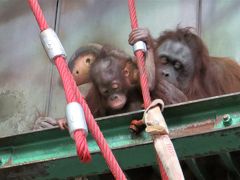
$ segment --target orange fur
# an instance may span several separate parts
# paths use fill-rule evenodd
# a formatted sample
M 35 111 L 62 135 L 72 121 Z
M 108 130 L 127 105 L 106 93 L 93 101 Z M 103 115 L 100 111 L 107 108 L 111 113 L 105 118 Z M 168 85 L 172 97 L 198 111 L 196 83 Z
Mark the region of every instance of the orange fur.
M 165 41 L 169 39 L 181 42 L 188 46 L 191 49 L 195 63 L 195 70 L 194 75 L 190 84 L 189 84 L 187 89 L 181 89 L 186 96 L 187 96 L 188 100 L 192 100 L 202 98 L 236 92 L 240 91 L 240 65 L 236 62 L 228 58 L 213 57 L 209 56 L 207 48 L 201 39 L 201 38 L 191 32 L 191 28 L 180 28 L 175 31 L 167 31 L 161 36 L 157 39 L 155 43 L 157 48 Z

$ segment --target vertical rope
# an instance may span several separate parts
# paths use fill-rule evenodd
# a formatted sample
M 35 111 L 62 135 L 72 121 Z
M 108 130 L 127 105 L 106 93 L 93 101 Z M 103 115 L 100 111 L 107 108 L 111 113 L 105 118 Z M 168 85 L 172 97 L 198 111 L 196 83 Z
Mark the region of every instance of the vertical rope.
M 184 179 L 181 168 L 172 143 L 168 135 L 165 135 L 161 136 L 153 136 L 154 145 L 157 152 L 158 157 L 157 158 L 157 162 L 158 162 L 162 178 L 164 180 L 172 179 L 175 180 L 175 179 L 180 180 Z M 145 69 L 144 56 L 144 52 L 140 50 L 135 52 L 135 56 L 137 57 L 137 63 L 139 71 L 141 87 L 143 96 L 145 110 L 151 103 L 151 100 L 149 90 L 147 76 Z M 128 4 L 132 30 L 138 28 L 137 16 L 136 15 L 135 1 L 133 0 L 128 0 Z M 167 150 L 166 154 L 168 159 L 168 156 L 172 162 L 176 163 L 176 165 L 172 164 L 166 163 L 166 158 L 163 158 L 164 155 L 162 154 L 163 150 L 158 148 L 163 144 L 163 148 Z M 161 158 L 165 160 L 162 162 L 160 158 Z M 172 172 L 170 173 L 171 169 L 172 167 Z
M 145 110 L 150 104 L 151 102 L 151 99 L 148 86 L 147 74 L 144 67 L 145 67 L 144 56 L 144 51 L 143 53 L 140 49 L 139 51 L 135 52 L 135 56 L 137 57 L 137 65 L 139 70 L 140 78 L 140 84 L 141 86 L 144 103 Z M 138 28 L 138 23 L 136 15 L 135 2 L 134 0 L 129 0 L 128 3 L 129 10 L 131 23 L 131 28 L 134 29 Z

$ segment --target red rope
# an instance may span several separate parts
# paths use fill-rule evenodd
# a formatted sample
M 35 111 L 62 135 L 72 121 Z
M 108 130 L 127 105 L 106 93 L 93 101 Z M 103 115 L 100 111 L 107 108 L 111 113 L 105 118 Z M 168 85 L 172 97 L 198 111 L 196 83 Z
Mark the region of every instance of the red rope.
M 139 71 L 140 76 L 140 80 L 144 104 L 145 109 L 150 105 L 151 101 L 151 99 L 149 91 L 147 76 L 147 74 L 145 70 L 144 56 L 144 52 L 140 50 L 134 53 L 137 58 L 137 63 Z M 138 28 L 137 16 L 136 15 L 135 1 L 133 0 L 128 0 L 129 14 L 130 14 L 131 26 L 132 30 Z M 167 180 L 169 179 L 167 174 L 165 170 L 159 157 L 158 159 L 157 157 L 157 162 L 158 162 L 161 174 L 163 180 Z
M 73 102 L 77 102 L 77 99 L 75 91 L 72 87 L 77 85 L 71 82 L 72 79 L 71 74 L 63 57 L 59 56 L 60 57 L 56 57 L 55 62 L 57 68 L 59 73 L 62 80 L 66 98 L 67 102 L 68 103 Z M 89 162 L 91 159 L 87 144 L 86 137 L 85 133 L 81 130 L 78 130 L 74 132 L 74 138 L 76 146 L 76 148 L 78 156 L 82 162 Z
M 73 78 L 71 78 L 70 81 L 71 84 L 75 84 L 75 86 L 73 87 L 76 94 L 77 100 L 82 106 L 83 109 L 85 114 L 86 120 L 89 130 L 99 147 L 101 151 L 103 156 L 105 159 L 107 163 L 109 168 L 116 179 L 123 180 L 127 179 L 126 178 L 120 167 L 115 158 L 104 137 L 99 128 L 99 127 L 94 119 L 94 118 L 85 100 L 79 91 Z
M 144 52 L 140 50 L 134 53 L 137 58 L 137 64 L 139 71 L 140 77 L 140 81 L 142 92 L 144 103 L 145 110 L 150 104 L 151 102 L 151 99 L 148 86 L 147 74 L 144 67 L 145 67 L 144 59 Z M 128 4 L 130 16 L 131 24 L 131 28 L 134 29 L 138 28 L 138 24 L 136 15 L 135 2 L 134 0 L 128 0 Z
M 42 31 L 48 28 L 48 25 L 46 21 L 42 11 L 37 0 L 28 0 L 28 2 L 33 13 L 39 26 L 40 30 L 41 31 Z
M 55 58 L 55 63 L 62 79 L 66 97 L 68 103 L 71 102 L 79 102 L 82 106 L 83 110 L 84 110 L 87 123 L 89 130 L 96 141 L 105 159 L 107 164 L 113 175 L 117 180 L 125 180 L 126 178 L 124 174 L 116 160 L 103 135 L 100 130 L 89 109 L 83 97 L 80 93 L 72 76 L 68 68 L 64 58 L 60 56 Z M 74 131 L 74 137 L 76 145 L 77 153 L 80 159 L 85 162 L 89 161 L 91 159 L 87 144 L 85 134 L 80 130 Z M 37 0 L 28 0 L 30 6 L 37 21 L 41 31 L 42 31 L 48 28 L 48 26 Z

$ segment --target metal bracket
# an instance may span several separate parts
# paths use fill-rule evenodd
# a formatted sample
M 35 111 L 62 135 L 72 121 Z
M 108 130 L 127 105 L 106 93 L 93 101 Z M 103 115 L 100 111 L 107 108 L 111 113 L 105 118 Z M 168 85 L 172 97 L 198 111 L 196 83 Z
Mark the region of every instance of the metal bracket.
M 66 57 L 66 53 L 56 33 L 50 28 L 48 28 L 40 33 L 40 38 L 44 48 L 46 52 L 52 63 L 54 63 L 54 58 L 58 56 L 62 56 Z
M 147 51 L 147 48 L 145 42 L 141 41 L 136 42 L 133 46 L 133 49 L 134 53 L 139 50 L 143 50 L 141 51 L 145 52 Z
M 67 104 L 66 109 L 66 114 L 69 130 L 71 136 L 73 139 L 73 134 L 75 130 L 80 130 L 78 129 L 84 130 L 84 131 L 86 135 L 88 134 L 88 130 L 85 118 L 84 112 L 81 105 L 79 103 L 75 102 L 70 102 L 72 103 Z

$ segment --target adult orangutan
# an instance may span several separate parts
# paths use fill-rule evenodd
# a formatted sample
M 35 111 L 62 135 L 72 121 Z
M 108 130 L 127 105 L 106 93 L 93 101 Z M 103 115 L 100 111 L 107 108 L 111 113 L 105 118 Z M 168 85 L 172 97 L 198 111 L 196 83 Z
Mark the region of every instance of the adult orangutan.
M 191 28 L 179 28 L 174 31 L 166 31 L 158 38 L 154 40 L 147 29 L 143 28 L 139 28 L 132 31 L 129 36 L 129 42 L 131 45 L 140 40 L 145 41 L 147 45 L 146 64 L 146 68 L 149 75 L 149 84 L 151 92 L 153 98 L 162 98 L 166 104 L 169 104 L 213 96 L 240 91 L 240 68 L 239 64 L 229 58 L 211 57 L 208 52 L 207 48 L 200 37 L 191 32 Z
M 169 104 L 213 96 L 240 91 L 240 67 L 238 63 L 228 58 L 213 57 L 209 55 L 208 50 L 201 38 L 191 32 L 191 28 L 179 28 L 174 31 L 165 31 L 159 38 L 155 39 L 152 38 L 148 30 L 143 28 L 139 28 L 132 31 L 129 36 L 129 42 L 131 45 L 140 40 L 145 41 L 148 49 L 146 55 L 146 67 L 148 74 L 150 91 L 153 98 L 160 98 L 164 100 L 166 104 Z M 226 179 L 230 176 L 224 169 L 219 158 L 220 157 L 215 156 L 210 159 L 205 157 L 197 159 L 197 163 L 203 164 L 200 166 L 205 168 L 213 167 L 208 174 L 209 179 Z M 140 124 L 133 121 L 131 127 L 139 128 Z M 212 167 L 212 162 L 216 162 Z

